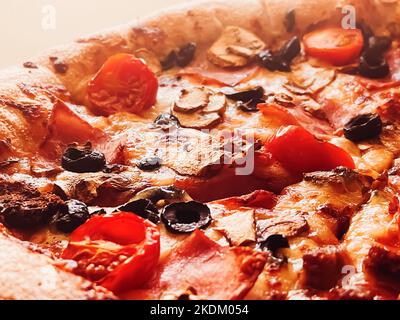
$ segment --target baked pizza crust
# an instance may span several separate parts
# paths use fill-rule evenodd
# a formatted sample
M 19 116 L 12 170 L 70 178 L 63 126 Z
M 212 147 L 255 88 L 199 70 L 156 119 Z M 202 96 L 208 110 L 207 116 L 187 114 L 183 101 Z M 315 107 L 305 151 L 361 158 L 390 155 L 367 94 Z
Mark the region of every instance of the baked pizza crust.
M 54 300 L 93 300 L 116 299 L 113 295 L 101 287 L 97 287 L 90 282 L 63 270 L 61 266 L 56 265 L 52 260 L 44 255 L 35 252 L 28 248 L 21 242 L 6 235 L 0 228 L 0 259 L 1 263 L 0 270 L 0 300 L 45 300 L 49 299 Z
M 293 34 L 287 32 L 284 22 L 288 11 L 296 10 L 296 27 L 293 33 L 300 34 L 304 33 L 312 26 L 323 23 L 336 22 L 342 17 L 341 9 L 346 5 L 353 5 L 357 8 L 358 18 L 377 29 L 399 33 L 393 26 L 396 18 L 400 16 L 400 4 L 382 0 L 350 0 L 346 1 L 330 0 L 323 1 L 313 0 L 283 1 L 273 0 L 234 0 L 227 5 L 225 1 L 206 1 L 190 3 L 180 7 L 165 11 L 137 22 L 101 32 L 90 36 L 81 38 L 73 43 L 52 49 L 29 61 L 37 65 L 39 69 L 16 67 L 0 71 L 0 103 L 6 110 L 5 115 L 0 115 L 0 122 L 8 129 L 0 131 L 0 142 L 8 137 L 16 137 L 10 141 L 12 149 L 29 152 L 30 143 L 24 143 L 19 137 L 24 136 L 32 141 L 43 133 L 21 109 L 15 106 L 27 104 L 25 100 L 29 98 L 29 105 L 39 104 L 43 109 L 50 108 L 47 90 L 55 97 L 69 95 L 74 103 L 85 104 L 86 84 L 108 58 L 114 54 L 122 52 L 133 53 L 136 49 L 145 48 L 151 50 L 162 60 L 173 50 L 182 46 L 189 42 L 195 42 L 200 48 L 207 48 L 217 39 L 226 26 L 235 25 L 253 32 L 270 45 L 278 45 Z M 32 98 L 20 88 L 26 85 L 34 88 L 52 86 L 40 91 Z M 45 128 L 48 115 L 46 111 L 41 116 L 41 129 Z M 11 117 L 17 117 L 19 121 L 11 121 Z M 58 88 L 54 94 L 54 87 Z
M 50 50 L 22 65 L 0 71 L 0 105 L 2 109 L 0 116 L 0 142 L 1 157 L 10 153 L 29 153 L 37 149 L 40 142 L 44 140 L 48 120 L 53 104 L 58 98 L 80 104 L 85 104 L 85 92 L 87 82 L 111 55 L 122 52 L 132 53 L 139 48 L 151 49 L 161 60 L 167 56 L 170 51 L 191 42 L 196 42 L 200 49 L 209 47 L 219 36 L 226 26 L 235 25 L 246 29 L 254 33 L 269 45 L 273 46 L 278 45 L 293 34 L 303 34 L 314 25 L 339 21 L 342 16 L 341 9 L 346 4 L 356 5 L 359 21 L 364 21 L 378 32 L 399 34 L 400 30 L 394 26 L 400 15 L 400 3 L 384 0 L 351 0 L 347 1 L 327 0 L 304 0 L 290 1 L 268 0 L 236 0 L 232 1 L 206 1 L 187 4 L 181 7 L 166 11 L 140 21 L 79 39 L 73 43 Z M 0 298 L 23 299 L 69 299 L 110 298 L 108 294 L 99 294 L 86 288 L 88 284 L 80 278 L 55 268 L 56 290 L 48 291 L 34 284 L 48 280 L 47 275 L 40 276 L 26 270 L 34 263 L 38 267 L 52 266 L 49 259 L 30 252 L 15 241 L 0 234 L 1 285 Z M 288 10 L 296 10 L 296 27 L 293 33 L 287 33 L 284 23 Z M 23 269 L 12 269 L 13 265 L 22 265 Z M 4 268 L 11 276 L 4 276 Z M 5 260 L 13 262 L 4 265 Z

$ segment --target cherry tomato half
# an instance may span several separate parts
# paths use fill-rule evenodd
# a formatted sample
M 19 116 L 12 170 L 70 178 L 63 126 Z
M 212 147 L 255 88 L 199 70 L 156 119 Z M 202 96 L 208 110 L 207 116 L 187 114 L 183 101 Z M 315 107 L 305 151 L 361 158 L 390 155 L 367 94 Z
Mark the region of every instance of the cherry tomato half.
M 149 280 L 155 271 L 160 255 L 160 234 L 158 228 L 149 221 L 127 212 L 119 212 L 111 215 L 99 216 L 94 217 L 73 232 L 70 237 L 70 243 L 61 255 L 63 259 L 75 260 L 78 264 L 76 272 L 108 289 L 116 294 L 138 288 Z
M 363 36 L 361 30 L 357 29 L 327 28 L 326 29 L 314 31 L 305 35 L 303 39 L 306 53 L 310 56 L 317 58 L 334 65 L 345 65 L 350 63 L 360 56 L 364 42 Z
M 265 149 L 267 153 L 271 154 L 272 158 L 279 162 L 289 171 L 293 174 L 300 176 L 304 173 L 319 171 L 326 171 L 334 169 L 337 167 L 342 166 L 354 169 L 355 165 L 351 156 L 342 149 L 330 143 L 317 140 L 313 135 L 303 128 L 298 126 L 289 126 L 280 130 L 265 144 Z
M 91 105 L 94 112 L 103 115 L 110 115 L 119 112 L 129 112 L 137 114 L 141 113 L 142 111 L 151 107 L 155 104 L 158 88 L 158 79 L 142 60 L 135 58 L 135 56 L 127 54 L 116 54 L 107 60 L 95 77 L 88 83 L 88 97 Z

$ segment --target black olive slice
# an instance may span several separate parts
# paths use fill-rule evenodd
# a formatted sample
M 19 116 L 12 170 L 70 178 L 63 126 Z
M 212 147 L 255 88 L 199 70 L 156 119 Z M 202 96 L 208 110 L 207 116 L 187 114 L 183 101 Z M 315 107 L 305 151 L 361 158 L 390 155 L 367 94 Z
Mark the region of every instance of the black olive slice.
M 356 117 L 351 120 L 344 128 L 344 134 L 346 138 L 354 142 L 359 142 L 365 140 L 372 139 L 379 136 L 382 131 L 382 125 L 383 127 L 382 121 L 379 115 L 375 114 L 364 114 Z
M 382 78 L 383 78 L 389 75 L 390 71 L 390 70 L 389 66 L 387 62 L 383 57 L 378 61 L 373 60 L 365 55 L 361 56 L 360 61 L 359 71 L 362 76 L 375 79 Z
M 262 66 L 271 71 L 280 71 L 287 72 L 291 70 L 289 65 L 288 62 L 283 60 L 282 57 L 275 55 L 269 50 L 264 50 L 266 51 L 262 51 L 259 55 L 259 59 Z
M 288 11 L 285 17 L 284 24 L 287 32 L 290 33 L 294 30 L 296 22 L 296 18 L 295 11 L 296 10 L 292 9 Z
M 70 233 L 86 222 L 90 217 L 89 209 L 86 204 L 80 201 L 76 200 L 71 200 L 66 202 L 67 210 L 58 212 L 59 213 L 53 217 L 53 223 L 58 230 L 65 233 Z
M 369 39 L 374 36 L 372 29 L 368 26 L 363 23 L 357 23 L 356 27 L 358 28 L 356 29 L 360 29 L 363 35 L 364 43 L 364 49 L 366 49 L 368 47 L 369 43 Z
M 278 250 L 284 248 L 289 248 L 289 243 L 286 237 L 282 235 L 278 234 L 269 236 L 265 241 L 264 241 L 258 244 L 257 248 L 262 251 L 268 251 L 274 254 L 275 255 L 277 251 Z
M 275 71 L 290 72 L 291 70 L 291 63 L 294 58 L 301 52 L 301 44 L 299 39 L 295 36 L 290 40 L 276 53 L 274 53 L 269 50 L 265 50 L 260 53 L 258 57 L 261 65 L 271 71 Z
M 367 61 L 368 59 L 364 56 L 363 55 L 360 59 L 360 63 L 359 70 L 360 74 L 365 77 L 375 79 L 383 78 L 389 75 L 390 71 L 390 68 L 386 60 L 383 58 L 378 62 L 374 61 L 372 65 Z
M 273 54 L 271 50 L 264 50 L 260 52 L 258 56 L 260 61 L 261 65 L 271 71 L 273 71 L 277 70 L 277 63 L 276 58 Z
M 171 128 L 176 127 L 180 127 L 179 119 L 173 115 L 168 113 L 164 114 L 159 115 L 155 120 L 154 123 L 155 126 L 160 128 L 165 131 L 169 130 Z
M 173 233 L 183 233 L 181 234 L 191 233 L 198 229 L 203 229 L 209 226 L 212 220 L 210 210 L 208 206 L 198 202 L 192 201 L 190 202 L 175 203 L 165 207 L 161 215 L 162 220 L 168 230 Z
M 297 36 L 296 36 L 291 39 L 291 40 L 287 42 L 281 50 L 279 55 L 282 59 L 283 61 L 290 62 L 301 52 L 301 46 L 300 41 Z
M 159 158 L 155 156 L 153 157 L 144 158 L 137 163 L 137 166 L 140 170 L 145 171 L 154 171 L 158 169 L 162 166 L 162 160 Z
M 89 143 L 82 147 L 76 146 L 71 146 L 66 149 L 62 157 L 62 167 L 66 170 L 71 172 L 80 173 L 94 172 L 98 172 L 103 170 L 106 164 L 106 160 L 104 154 L 97 151 L 93 151 L 90 143 Z
M 129 212 L 133 213 L 156 224 L 160 223 L 159 211 L 151 201 L 147 199 L 141 199 L 131 202 L 130 202 L 119 208 L 120 211 Z
M 188 44 L 181 48 L 177 54 L 176 58 L 176 62 L 179 67 L 183 68 L 190 64 L 194 58 L 196 52 L 197 46 L 195 43 L 188 43 Z
M 384 52 L 388 50 L 391 46 L 393 40 L 389 37 L 383 36 L 373 36 L 369 38 L 368 44 L 368 48 L 373 51 L 374 51 L 375 54 L 383 55 Z
M 265 103 L 265 100 L 259 99 L 254 99 L 256 100 L 251 100 L 247 102 L 239 101 L 235 106 L 244 112 L 254 113 L 255 112 L 259 112 L 259 109 L 257 108 L 258 104 Z
M 171 69 L 175 67 L 176 65 L 182 68 L 183 68 L 190 64 L 194 58 L 197 49 L 197 45 L 194 43 L 188 43 L 177 51 L 174 50 L 170 52 L 170 53 L 163 62 L 161 62 L 162 67 L 164 71 L 166 71 Z
M 263 88 L 259 86 L 253 89 L 248 90 L 234 93 L 230 94 L 226 94 L 226 97 L 232 100 L 236 101 L 240 101 L 247 102 L 251 100 L 257 99 L 261 99 L 264 95 L 265 92 Z

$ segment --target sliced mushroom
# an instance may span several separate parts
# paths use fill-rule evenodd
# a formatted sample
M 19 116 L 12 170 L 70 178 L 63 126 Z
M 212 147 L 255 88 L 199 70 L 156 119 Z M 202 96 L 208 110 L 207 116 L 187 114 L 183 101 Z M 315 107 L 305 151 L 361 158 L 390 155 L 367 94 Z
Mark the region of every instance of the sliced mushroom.
M 209 176 L 222 168 L 224 155 L 221 141 L 215 141 L 210 135 L 197 130 L 180 128 L 176 133 L 171 133 L 167 134 L 160 139 L 160 144 L 167 147 L 167 149 L 160 148 L 158 151 L 162 155 L 165 166 L 170 168 L 181 175 L 188 176 Z
M 162 187 L 153 187 L 147 188 L 137 194 L 131 201 L 134 201 L 144 199 L 149 200 L 155 204 L 159 203 L 162 200 L 166 201 L 168 204 L 176 202 L 188 202 L 193 200 L 185 191 L 175 187 L 176 186 L 164 186 Z
M 75 173 L 65 172 L 57 176 L 55 183 L 55 191 L 64 198 L 69 199 L 75 199 L 91 205 L 107 206 L 111 207 L 121 205 L 130 200 L 137 191 L 143 189 L 148 183 L 141 180 L 139 172 L 133 170 L 125 172 L 113 174 L 107 174 L 103 172 L 78 174 Z
M 336 71 L 332 69 L 331 70 L 324 68 L 314 67 L 308 64 L 301 64 L 293 68 L 291 75 L 290 87 L 296 87 L 302 89 L 304 94 L 304 89 L 308 94 L 313 94 L 318 92 L 327 86 L 335 80 L 336 76 Z
M 189 89 L 182 89 L 181 94 L 179 100 L 175 102 L 174 107 L 174 111 L 181 112 L 193 112 L 198 110 L 207 106 L 209 102 L 209 98 L 210 94 L 208 90 L 203 87 L 197 87 Z
M 250 209 L 251 210 L 241 210 L 220 218 L 216 222 L 216 230 L 220 231 L 229 241 L 231 245 L 236 246 L 240 246 L 245 244 L 254 243 L 256 240 L 256 234 L 254 226 L 254 210 Z M 240 223 L 237 222 L 240 221 Z
M 214 64 L 221 67 L 241 67 L 246 65 L 265 47 L 265 43 L 255 35 L 244 29 L 233 26 L 228 26 L 223 32 L 221 36 L 208 51 L 208 59 Z
M 257 236 L 258 242 L 262 242 L 267 240 L 270 236 L 278 234 L 287 237 L 292 237 L 297 236 L 302 233 L 308 231 L 309 226 L 304 214 L 300 212 L 296 213 L 290 212 L 281 212 L 281 213 L 272 215 L 269 219 L 257 221 Z
M 150 51 L 146 49 L 142 48 L 135 51 L 135 56 L 140 59 L 144 60 L 144 61 L 151 70 L 156 74 L 160 73 L 163 69 L 160 61 L 153 52 Z
M 217 93 L 203 87 L 195 87 L 189 89 L 187 88 L 182 90 L 179 100 L 174 103 L 172 114 L 178 119 L 181 126 L 185 128 L 202 129 L 210 129 L 222 122 L 222 116 L 226 110 L 227 102 L 225 95 L 221 93 Z
M 175 112 L 172 114 L 178 118 L 182 127 L 186 128 L 199 129 L 199 130 L 204 129 L 210 129 L 222 122 L 222 117 L 217 113 L 198 113 L 188 114 L 177 112 Z
M 219 92 L 214 94 L 210 96 L 208 105 L 202 111 L 205 113 L 213 113 L 215 112 L 221 115 L 225 113 L 227 105 L 227 101 L 226 97 L 223 93 Z

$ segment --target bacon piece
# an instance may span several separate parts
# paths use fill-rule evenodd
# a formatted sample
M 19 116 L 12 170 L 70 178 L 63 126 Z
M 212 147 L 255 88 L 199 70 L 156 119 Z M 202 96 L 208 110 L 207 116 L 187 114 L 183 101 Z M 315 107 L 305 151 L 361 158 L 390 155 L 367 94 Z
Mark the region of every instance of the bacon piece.
M 58 100 L 54 105 L 48 124 L 48 131 L 46 139 L 42 144 L 41 150 L 46 155 L 52 159 L 58 159 L 65 148 L 69 144 L 77 142 L 82 144 L 87 142 L 91 142 L 94 148 L 104 154 L 109 164 L 125 164 L 124 152 L 126 143 L 126 136 L 112 139 L 100 129 L 94 127 L 82 118 L 62 101 Z
M 342 269 L 345 263 L 345 260 L 343 254 L 337 246 L 325 246 L 327 247 L 314 248 L 306 252 L 303 257 L 303 275 L 302 282 L 307 287 L 322 290 L 328 290 L 334 287 L 342 276 Z
M 202 231 L 196 231 L 193 235 L 178 245 L 174 249 L 161 263 L 155 277 L 142 289 L 131 292 L 122 298 L 131 299 L 166 299 L 172 297 L 178 299 L 181 295 L 189 290 L 199 298 L 215 300 L 231 300 L 242 299 L 253 286 L 266 262 L 266 256 L 262 253 L 258 253 L 249 248 L 244 247 L 236 248 L 223 247 L 206 237 Z
M 316 135 L 320 135 L 332 133 L 333 129 L 332 128 L 327 121 L 314 117 L 303 109 L 302 107 L 285 108 L 281 106 L 274 104 L 260 104 L 256 107 L 262 112 L 263 116 L 261 122 L 263 126 L 271 128 L 278 128 L 282 126 L 287 126 L 292 125 L 301 126 L 306 129 L 310 132 Z
M 400 284 L 399 280 L 400 278 L 400 255 L 397 249 L 393 250 L 389 250 L 384 247 L 380 245 L 373 245 L 370 249 L 367 257 L 364 263 L 365 270 L 380 280 L 389 281 L 393 285 L 398 288 Z

